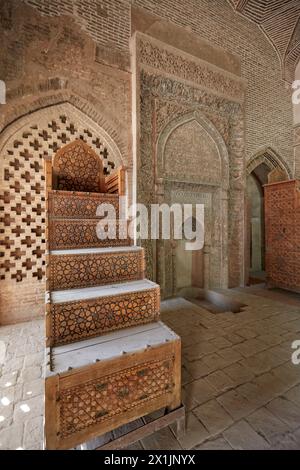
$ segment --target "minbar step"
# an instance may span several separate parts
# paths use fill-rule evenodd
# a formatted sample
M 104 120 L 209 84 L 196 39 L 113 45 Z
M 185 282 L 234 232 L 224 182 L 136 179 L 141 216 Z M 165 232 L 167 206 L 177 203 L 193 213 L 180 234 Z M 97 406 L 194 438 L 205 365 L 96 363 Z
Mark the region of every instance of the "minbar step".
M 116 222 L 116 229 L 114 230 L 112 225 L 108 225 L 109 232 L 109 236 L 104 239 L 99 238 L 97 232 L 97 228 L 100 223 L 99 219 L 70 219 L 64 218 L 51 219 L 50 217 L 48 224 L 48 236 L 49 250 L 72 249 L 121 246 L 128 246 L 132 245 L 132 241 L 127 232 L 127 221 L 121 220 Z
M 68 449 L 87 441 L 159 409 L 166 407 L 173 409 L 180 407 L 181 365 L 181 347 L 180 338 L 160 321 L 150 324 L 133 327 L 81 342 L 53 348 L 48 351 L 49 357 L 45 391 L 46 397 L 46 423 L 45 436 L 47 449 Z
M 78 192 L 55 190 L 50 190 L 48 193 L 48 206 L 49 216 L 53 218 L 96 218 L 98 209 L 101 204 L 109 204 L 114 208 L 117 220 L 119 217 L 119 195 L 106 193 L 94 193 Z
M 148 280 L 141 280 L 123 283 L 78 289 L 56 291 L 46 294 L 47 326 L 47 345 L 52 346 L 82 340 L 108 332 L 113 330 L 151 322 L 158 320 L 160 313 L 160 289 L 158 285 Z
M 47 290 L 51 291 L 84 287 L 89 287 L 103 284 L 118 283 L 125 281 L 139 280 L 144 278 L 144 252 L 143 248 L 134 246 L 128 247 L 93 248 L 65 250 L 58 250 L 50 251 L 47 261 Z

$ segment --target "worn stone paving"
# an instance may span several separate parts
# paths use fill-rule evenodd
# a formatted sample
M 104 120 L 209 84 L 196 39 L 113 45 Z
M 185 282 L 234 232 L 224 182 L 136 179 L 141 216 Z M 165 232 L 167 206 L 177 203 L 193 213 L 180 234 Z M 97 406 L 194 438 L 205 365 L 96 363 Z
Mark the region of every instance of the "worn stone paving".
M 0 449 L 42 449 L 43 437 L 44 391 L 43 373 L 45 340 L 44 335 L 44 322 L 42 318 L 41 320 L 0 327 Z
M 183 400 L 187 409 L 187 431 L 182 439 L 176 440 L 173 427 L 167 428 L 130 447 L 134 449 L 141 448 L 152 449 L 300 449 L 300 367 L 291 363 L 291 343 L 300 338 L 300 305 L 292 305 L 252 295 L 247 291 L 232 291 L 225 294 L 248 305 L 243 312 L 235 314 L 229 312 L 213 314 L 182 299 L 173 299 L 162 303 L 162 319 L 181 336 L 183 344 Z M 0 391 L 0 449 L 41 449 L 43 426 L 43 373 L 44 323 L 42 319 L 32 322 L 0 328 Z

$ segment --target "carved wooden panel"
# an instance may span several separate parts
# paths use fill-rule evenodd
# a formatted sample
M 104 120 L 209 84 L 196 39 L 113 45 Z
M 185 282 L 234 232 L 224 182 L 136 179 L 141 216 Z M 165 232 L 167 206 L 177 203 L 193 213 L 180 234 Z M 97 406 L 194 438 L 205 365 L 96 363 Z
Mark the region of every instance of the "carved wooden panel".
M 48 370 L 45 387 L 46 413 L 45 427 L 46 443 L 46 449 L 69 449 L 96 436 L 101 435 L 127 423 L 161 408 L 168 407 L 174 409 L 180 406 L 180 391 L 181 385 L 180 374 L 181 362 L 180 339 L 174 339 L 149 347 L 142 348 L 138 351 L 105 360 L 100 360 L 79 368 L 78 370 L 68 366 L 69 362 L 63 359 L 64 365 L 56 376 Z M 50 363 L 53 370 L 57 358 L 64 354 L 58 352 L 50 355 Z
M 101 297 L 93 299 L 52 304 L 48 304 L 49 312 L 48 311 L 49 330 L 47 334 L 51 339 L 51 345 L 57 345 L 82 340 L 91 337 L 100 335 L 106 332 L 131 326 L 148 323 L 159 319 L 160 311 L 160 292 L 159 287 L 138 292 L 133 292 L 112 296 Z
M 131 240 L 128 236 L 127 231 L 127 225 L 122 223 L 116 225 L 116 238 L 114 238 L 114 233 L 109 231 L 111 238 L 107 238 L 103 240 L 99 239 L 97 235 L 97 225 L 100 221 L 93 219 L 49 219 L 49 246 L 51 250 L 79 248 L 97 247 L 120 246 L 127 246 L 131 245 Z
M 57 290 L 81 287 L 83 286 L 88 287 L 105 284 L 142 279 L 144 276 L 144 253 L 143 250 L 128 252 L 106 253 L 62 255 L 49 255 L 49 270 L 48 274 L 49 278 L 47 288 L 52 291 Z
M 300 234 L 299 230 L 300 222 L 300 182 L 293 180 L 267 185 L 265 187 L 265 206 L 266 228 L 266 261 L 267 279 L 269 284 L 287 289 L 300 290 Z
M 174 357 L 166 356 L 164 360 L 154 361 L 146 363 L 140 364 L 135 367 L 128 368 L 117 373 L 109 375 L 70 387 L 60 392 L 59 416 L 60 432 L 60 439 L 63 439 L 75 433 L 83 431 L 90 427 L 104 422 L 111 418 L 116 417 L 125 411 L 136 408 L 158 397 L 171 393 L 174 388 Z
M 55 176 L 56 184 L 55 189 L 61 190 L 72 191 L 97 192 L 105 192 L 105 185 L 103 167 L 100 157 L 86 144 L 80 140 L 75 140 L 57 151 L 54 158 L 53 165 L 53 171 Z
M 119 216 L 119 196 L 114 194 L 89 194 L 82 192 L 54 191 L 50 191 L 48 194 L 48 205 L 49 213 L 52 218 L 56 217 L 61 218 L 96 218 L 97 209 L 100 204 L 111 204 L 115 211 L 117 219 Z

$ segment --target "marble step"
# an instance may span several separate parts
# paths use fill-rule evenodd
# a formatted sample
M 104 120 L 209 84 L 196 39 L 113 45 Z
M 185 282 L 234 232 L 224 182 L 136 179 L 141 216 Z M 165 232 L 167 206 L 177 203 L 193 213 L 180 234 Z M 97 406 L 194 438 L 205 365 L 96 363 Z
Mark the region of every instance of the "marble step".
M 161 321 L 131 327 L 121 330 L 109 332 L 105 335 L 74 343 L 53 347 L 51 351 L 51 355 L 52 373 L 60 373 L 68 371 L 71 367 L 73 369 L 96 363 L 103 360 L 114 359 L 125 354 L 128 354 L 174 340 L 178 339 L 177 335 Z
M 50 218 L 97 218 L 97 210 L 100 204 L 111 204 L 115 211 L 117 220 L 119 217 L 119 197 L 117 194 L 99 193 L 93 193 L 77 192 L 67 191 L 53 190 L 48 192 L 48 212 Z
M 117 283 L 136 280 L 143 279 L 145 267 L 144 260 L 144 252 L 143 248 L 135 246 L 127 247 L 91 248 L 82 249 L 60 250 L 50 251 L 47 257 L 47 290 L 51 291 L 58 290 L 97 286 L 104 284 Z
M 151 281 L 145 279 L 143 280 L 133 281 L 115 284 L 77 289 L 71 289 L 51 292 L 46 294 L 47 326 L 47 344 L 50 346 L 82 340 L 111 331 L 151 322 L 158 320 L 160 313 L 160 287 Z
M 97 234 L 97 225 L 100 223 L 98 219 L 64 219 L 60 218 L 54 219 L 50 218 L 48 222 L 48 240 L 49 250 L 72 249 L 121 246 L 128 246 L 132 245 L 132 241 L 127 232 L 127 221 L 121 221 L 116 223 L 116 233 L 110 230 L 109 237 L 110 238 L 100 239 Z

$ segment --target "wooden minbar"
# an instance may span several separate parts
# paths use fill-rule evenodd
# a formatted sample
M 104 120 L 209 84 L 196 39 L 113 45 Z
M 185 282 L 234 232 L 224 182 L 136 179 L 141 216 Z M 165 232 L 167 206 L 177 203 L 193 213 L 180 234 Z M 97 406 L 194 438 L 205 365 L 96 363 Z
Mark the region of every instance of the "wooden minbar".
M 265 199 L 265 219 L 266 241 L 266 263 L 267 285 L 270 287 L 276 287 L 294 291 L 300 292 L 300 180 L 287 180 L 264 185 Z
M 53 160 L 46 160 L 47 249 L 46 312 L 47 369 L 45 388 L 45 445 L 47 449 L 66 449 L 75 447 L 164 407 L 168 414 L 114 443 L 119 448 L 168 424 L 173 420 L 182 422 L 184 410 L 181 406 L 181 342 L 179 337 L 160 321 L 160 293 L 159 286 L 145 278 L 144 249 L 134 245 L 119 229 L 114 240 L 102 240 L 97 237 L 96 229 L 98 224 L 97 207 L 102 203 L 112 203 L 119 217 L 119 197 L 125 194 L 125 170 L 121 167 L 113 175 L 103 176 L 101 160 L 95 152 L 83 142 L 79 140 L 67 145 L 58 151 Z M 124 228 L 124 222 L 120 219 L 118 224 Z

